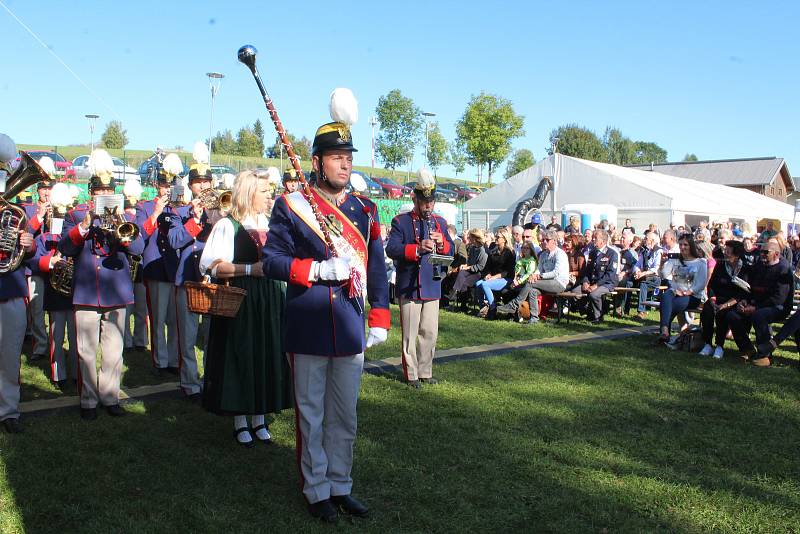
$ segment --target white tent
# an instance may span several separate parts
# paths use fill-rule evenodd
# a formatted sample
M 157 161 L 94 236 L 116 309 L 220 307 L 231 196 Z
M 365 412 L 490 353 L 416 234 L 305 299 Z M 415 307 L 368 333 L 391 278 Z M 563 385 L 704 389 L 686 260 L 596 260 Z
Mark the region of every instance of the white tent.
M 465 203 L 463 219 L 465 227 L 491 228 L 510 223 L 515 208 L 518 203 L 533 196 L 540 179 L 544 176 L 551 176 L 555 187 L 547 195 L 540 210 L 546 215 L 560 215 L 562 205 L 588 203 L 615 205 L 618 211 L 617 227 L 628 218 L 636 228 L 645 229 L 649 223 L 656 223 L 661 230 L 671 225 L 696 225 L 701 218 L 711 222 L 729 220 L 744 223 L 754 232 L 759 220 L 767 218 L 779 221 L 784 230 L 793 219 L 794 211 L 792 206 L 748 190 L 670 176 L 655 172 L 595 162 L 556 154 L 515 175 Z

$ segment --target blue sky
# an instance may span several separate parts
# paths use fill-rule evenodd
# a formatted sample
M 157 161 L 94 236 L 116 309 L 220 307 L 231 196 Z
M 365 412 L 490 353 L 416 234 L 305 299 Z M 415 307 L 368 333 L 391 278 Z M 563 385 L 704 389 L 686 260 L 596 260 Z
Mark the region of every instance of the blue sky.
M 238 47 L 249 42 L 259 49 L 259 69 L 287 130 L 310 138 L 318 125 L 328 120 L 327 104 L 330 91 L 339 85 L 351 88 L 359 99 L 361 119 L 354 129 L 358 164 L 370 165 L 370 129 L 368 122 L 378 98 L 396 87 L 424 110 L 434 112 L 448 141 L 471 95 L 486 91 L 511 100 L 517 112 L 525 116 L 525 137 L 514 140 L 514 148 L 530 148 L 538 160 L 545 155 L 549 132 L 558 125 L 576 122 L 601 134 L 607 125 L 617 126 L 630 138 L 657 142 L 677 161 L 690 151 L 705 159 L 769 156 L 785 157 L 794 175 L 800 175 L 798 88 L 800 84 L 800 51 L 795 36 L 800 10 L 796 2 L 476 2 L 468 1 L 346 2 L 133 2 L 0 0 L 73 69 L 92 91 L 88 91 L 0 5 L 0 34 L 4 50 L 0 83 L 0 129 L 20 143 L 69 144 L 90 141 L 84 113 L 101 114 L 98 136 L 107 121 L 119 118 L 127 130 L 131 148 L 150 149 L 158 145 L 187 147 L 208 136 L 210 93 L 205 73 L 213 70 L 226 74 L 216 104 L 214 129 L 233 129 L 267 116 L 249 71 L 235 60 Z M 422 165 L 421 144 L 412 166 Z

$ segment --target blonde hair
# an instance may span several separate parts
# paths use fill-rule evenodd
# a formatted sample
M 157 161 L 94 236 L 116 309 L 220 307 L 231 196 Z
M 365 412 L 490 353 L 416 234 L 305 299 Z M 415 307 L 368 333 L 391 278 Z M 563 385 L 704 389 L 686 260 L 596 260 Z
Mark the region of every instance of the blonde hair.
M 477 228 L 469 229 L 468 235 L 474 239 L 479 245 L 483 245 L 485 241 L 485 237 L 483 231 Z
M 267 176 L 261 176 L 255 172 L 251 171 L 242 171 L 237 176 L 234 182 L 232 193 L 232 206 L 230 215 L 238 221 L 242 221 L 252 215 L 257 215 L 252 208 L 252 200 L 258 188 L 258 180 L 267 180 Z

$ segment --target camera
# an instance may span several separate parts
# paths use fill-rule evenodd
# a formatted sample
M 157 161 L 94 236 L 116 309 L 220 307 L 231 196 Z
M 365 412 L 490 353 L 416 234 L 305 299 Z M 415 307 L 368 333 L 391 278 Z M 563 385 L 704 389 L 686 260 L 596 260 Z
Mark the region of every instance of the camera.
M 678 260 L 682 258 L 681 257 L 680 253 L 668 253 L 667 256 L 668 259 L 674 259 Z

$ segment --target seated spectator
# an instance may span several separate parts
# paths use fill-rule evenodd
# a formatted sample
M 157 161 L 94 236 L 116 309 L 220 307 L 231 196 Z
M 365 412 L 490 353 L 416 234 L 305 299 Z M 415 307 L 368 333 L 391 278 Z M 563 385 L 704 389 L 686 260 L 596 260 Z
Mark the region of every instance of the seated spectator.
M 635 228 L 632 226 L 631 219 L 625 219 L 625 224 L 622 229 L 623 233 L 625 230 L 629 230 L 631 234 L 635 235 L 636 233 Z
M 515 255 L 516 259 L 519 259 L 521 257 L 521 253 L 522 245 L 524 240 L 523 236 L 524 230 L 522 227 L 517 225 L 512 228 L 513 248 Z
M 566 288 L 568 290 L 574 287 L 585 265 L 586 259 L 583 253 L 584 244 L 582 235 L 578 234 L 571 234 L 565 243 L 565 253 L 567 254 L 569 266 L 569 276 Z
M 649 291 L 656 291 L 661 284 L 660 271 L 662 263 L 662 250 L 658 245 L 658 237 L 655 233 L 648 231 L 645 236 L 644 246 L 634 268 L 633 277 L 638 284 L 639 290 L 638 317 L 642 319 L 646 318 L 647 312 L 646 304 Z
M 565 230 L 566 235 L 575 234 L 581 235 L 582 234 L 580 226 L 580 222 L 578 217 L 573 215 L 569 219 L 569 224 Z
M 630 230 L 623 230 L 620 243 L 620 269 L 617 287 L 626 288 L 632 288 L 635 282 L 634 273 L 638 259 L 638 254 L 634 246 L 633 235 Z M 620 304 L 619 315 L 628 314 L 630 307 L 630 300 L 628 292 L 623 292 Z
M 730 327 L 737 345 L 745 357 L 753 357 L 752 364 L 759 366 L 769 366 L 771 362 L 767 353 L 758 353 L 750 340 L 749 333 L 752 326 L 755 331 L 757 345 L 762 346 L 769 343 L 770 335 L 769 325 L 787 316 L 791 311 L 793 292 L 793 276 L 790 265 L 781 256 L 778 242 L 770 240 L 761 251 L 762 260 L 752 268 L 749 281 L 751 288 L 750 294 L 739 302 L 734 310 L 728 314 Z
M 792 252 L 792 263 L 793 269 L 797 267 L 798 263 L 800 263 L 800 237 L 794 236 L 790 241 Z
M 779 233 L 775 230 L 774 225 L 772 221 L 767 221 L 765 229 L 761 233 L 759 237 L 758 242 L 760 244 L 767 243 L 768 239 L 774 237 Z
M 466 264 L 468 260 L 468 256 L 467 245 L 462 239 L 458 237 L 455 225 L 448 225 L 448 232 L 455 246 L 453 257 L 454 258 L 449 267 L 448 272 L 442 282 L 442 295 L 446 295 L 451 291 L 460 270 L 460 266 Z
M 743 263 L 747 267 L 752 267 L 759 259 L 759 252 L 757 248 L 753 239 L 754 238 L 746 237 L 742 241 L 744 252 L 742 258 Z
M 482 230 L 475 228 L 470 230 L 467 236 L 468 243 L 467 244 L 468 255 L 467 262 L 459 266 L 459 270 L 452 288 L 446 297 L 450 302 L 456 302 L 458 299 L 458 295 L 471 289 L 475 284 L 480 279 L 488 261 L 488 255 L 484 246 L 484 234 Z
M 656 224 L 651 222 L 648 226 L 647 232 L 652 232 L 656 235 L 660 237 L 661 234 Z
M 779 231 L 775 237 L 770 239 L 775 239 L 779 245 L 781 250 L 781 256 L 790 264 L 792 264 L 793 257 L 793 253 L 791 248 L 786 238 L 785 232 Z
M 657 341 L 666 343 L 670 337 L 670 325 L 677 314 L 689 309 L 698 307 L 705 300 L 705 289 L 707 278 L 707 263 L 705 259 L 700 257 L 693 238 L 691 234 L 683 234 L 679 240 L 678 244 L 680 252 L 677 258 L 670 257 L 662 268 L 662 278 L 669 277 L 672 281 L 670 288 L 662 295 L 660 309 L 660 331 Z
M 562 230 L 562 228 L 558 221 L 558 219 L 559 219 L 557 215 L 552 215 L 551 218 L 550 222 L 546 227 L 547 230 L 552 229 L 558 231 Z
M 513 250 L 508 247 L 507 242 L 506 233 L 501 233 L 496 238 L 496 247 L 490 254 L 484 272 L 484 277 L 476 282 L 476 292 L 482 291 L 486 303 L 479 313 L 483 318 L 489 315 L 494 316 L 496 308 L 493 291 L 499 291 L 506 287 L 512 280 L 514 275 L 515 261 Z
M 583 270 L 579 286 L 574 287 L 570 292 L 587 295 L 590 305 L 587 311 L 587 318 L 591 323 L 596 324 L 602 320 L 602 299 L 603 295 L 613 290 L 617 282 L 617 274 L 619 263 L 619 254 L 607 245 L 609 237 L 607 230 L 599 229 L 594 232 L 593 239 L 594 249 Z
M 724 261 L 717 262 L 713 270 L 707 288 L 708 298 L 703 307 L 700 318 L 702 333 L 705 344 L 699 354 L 703 356 L 712 356 L 716 359 L 722 359 L 724 352 L 723 347 L 729 327 L 728 322 L 728 315 L 746 294 L 745 290 L 733 281 L 739 279 L 747 281 L 748 273 L 741 259 L 744 252 L 744 246 L 738 241 L 729 240 L 724 246 Z M 713 347 L 715 329 L 716 327 L 716 342 Z
M 497 311 L 507 314 L 513 314 L 517 313 L 522 302 L 528 300 L 530 308 L 530 314 L 529 324 L 535 324 L 539 319 L 538 296 L 542 293 L 558 293 L 564 291 L 569 278 L 567 253 L 556 246 L 557 232 L 550 230 L 544 232 L 543 242 L 544 248 L 539 257 L 538 268 L 529 278 L 527 283 L 523 286 L 517 297 L 505 305 L 498 307 Z

